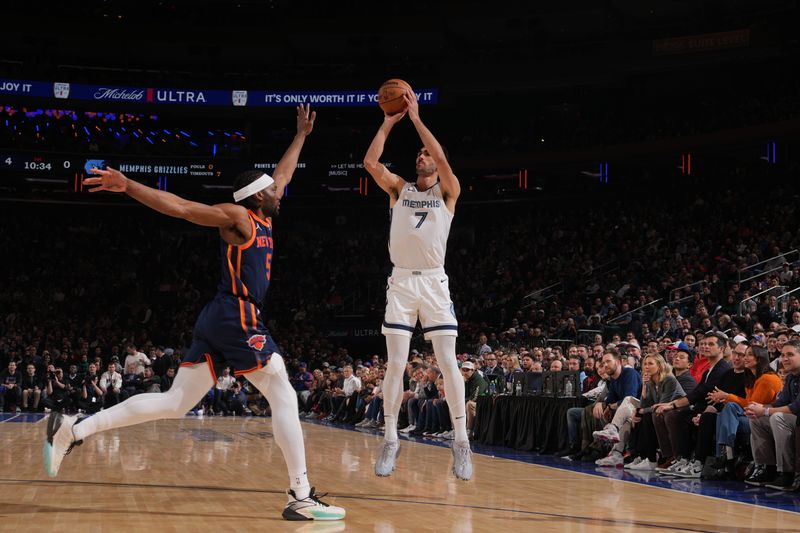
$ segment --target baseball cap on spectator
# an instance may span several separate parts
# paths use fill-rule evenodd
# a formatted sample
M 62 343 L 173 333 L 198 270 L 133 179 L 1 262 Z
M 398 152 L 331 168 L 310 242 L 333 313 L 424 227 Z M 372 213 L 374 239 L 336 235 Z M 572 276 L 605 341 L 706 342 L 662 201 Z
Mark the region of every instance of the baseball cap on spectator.
M 510 327 L 505 333 L 509 334 L 514 335 L 516 334 L 516 330 L 514 327 Z
M 173 356 L 174 352 L 175 351 L 171 348 L 167 348 L 163 350 L 164 354 L 165 355 L 170 357 Z
M 305 368 L 307 367 L 307 363 L 302 361 L 299 363 L 299 367 L 301 368 Z
M 729 339 L 729 337 L 724 332 L 720 331 L 715 332 L 711 330 L 706 333 L 707 336 L 714 336 L 724 341 L 730 340 Z
M 331 365 L 327 362 L 323 362 L 321 366 L 324 368 L 329 368 L 330 366 Z
M 739 334 L 739 335 L 734 336 L 733 341 L 738 344 L 747 340 L 747 337 L 743 335 Z
M 474 363 L 473 363 L 470 361 L 466 361 L 462 363 L 461 368 L 464 369 L 470 369 L 474 370 L 475 368 Z
M 790 329 L 796 333 L 800 333 L 800 324 L 796 324 L 791 327 L 792 328 Z
M 411 354 L 416 355 L 420 355 L 420 352 L 418 350 L 414 349 L 412 349 L 411 352 Z

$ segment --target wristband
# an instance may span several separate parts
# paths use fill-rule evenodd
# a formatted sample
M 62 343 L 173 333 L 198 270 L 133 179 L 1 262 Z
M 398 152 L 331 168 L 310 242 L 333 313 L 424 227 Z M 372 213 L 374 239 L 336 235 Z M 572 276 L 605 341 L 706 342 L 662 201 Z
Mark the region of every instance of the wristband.
M 769 410 L 770 410 L 767 406 L 764 410 L 764 415 L 768 417 L 769 417 Z

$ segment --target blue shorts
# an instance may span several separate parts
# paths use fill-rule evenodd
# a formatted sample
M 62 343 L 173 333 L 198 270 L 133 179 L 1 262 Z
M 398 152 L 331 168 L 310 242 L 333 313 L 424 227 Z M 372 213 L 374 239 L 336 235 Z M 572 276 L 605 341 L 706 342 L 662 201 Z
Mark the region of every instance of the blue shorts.
M 237 376 L 258 370 L 267 365 L 273 353 L 279 353 L 278 348 L 265 327 L 256 306 L 250 302 L 231 295 L 219 294 L 204 307 L 195 324 L 192 344 L 182 360 L 181 367 L 208 362 L 214 381 L 225 366 L 231 367 L 233 374 Z

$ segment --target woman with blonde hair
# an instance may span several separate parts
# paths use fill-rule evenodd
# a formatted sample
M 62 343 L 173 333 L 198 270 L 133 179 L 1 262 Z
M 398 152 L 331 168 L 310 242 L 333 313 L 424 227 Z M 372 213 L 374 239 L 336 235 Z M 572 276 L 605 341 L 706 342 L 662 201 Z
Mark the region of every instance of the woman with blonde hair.
M 630 437 L 632 428 L 642 422 L 642 417 L 646 415 L 649 419 L 652 412 L 652 406 L 659 403 L 667 403 L 686 395 L 676 377 L 672 374 L 670 366 L 660 354 L 648 354 L 642 362 L 643 382 L 641 399 L 629 396 L 624 399 L 619 406 L 611 423 L 606 425 L 605 429 L 592 433 L 595 439 L 615 443 L 609 455 L 596 461 L 597 466 L 623 466 L 623 458 L 622 453 Z M 655 462 L 651 462 L 647 456 L 652 455 L 643 449 L 633 462 L 630 467 L 639 470 L 653 470 L 656 466 Z
M 513 377 L 514 373 L 521 373 L 524 371 L 521 367 L 519 356 L 516 352 L 512 352 L 505 357 L 503 361 L 503 366 L 505 374 L 506 390 L 508 392 L 512 391 Z

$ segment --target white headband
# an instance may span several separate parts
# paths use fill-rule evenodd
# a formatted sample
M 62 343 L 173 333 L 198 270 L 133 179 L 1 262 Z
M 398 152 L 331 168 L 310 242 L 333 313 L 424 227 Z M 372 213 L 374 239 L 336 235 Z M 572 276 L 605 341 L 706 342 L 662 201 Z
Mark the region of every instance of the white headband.
M 268 187 L 274 183 L 274 181 L 268 174 L 262 174 L 259 178 L 242 188 L 233 193 L 234 200 L 238 202 Z

